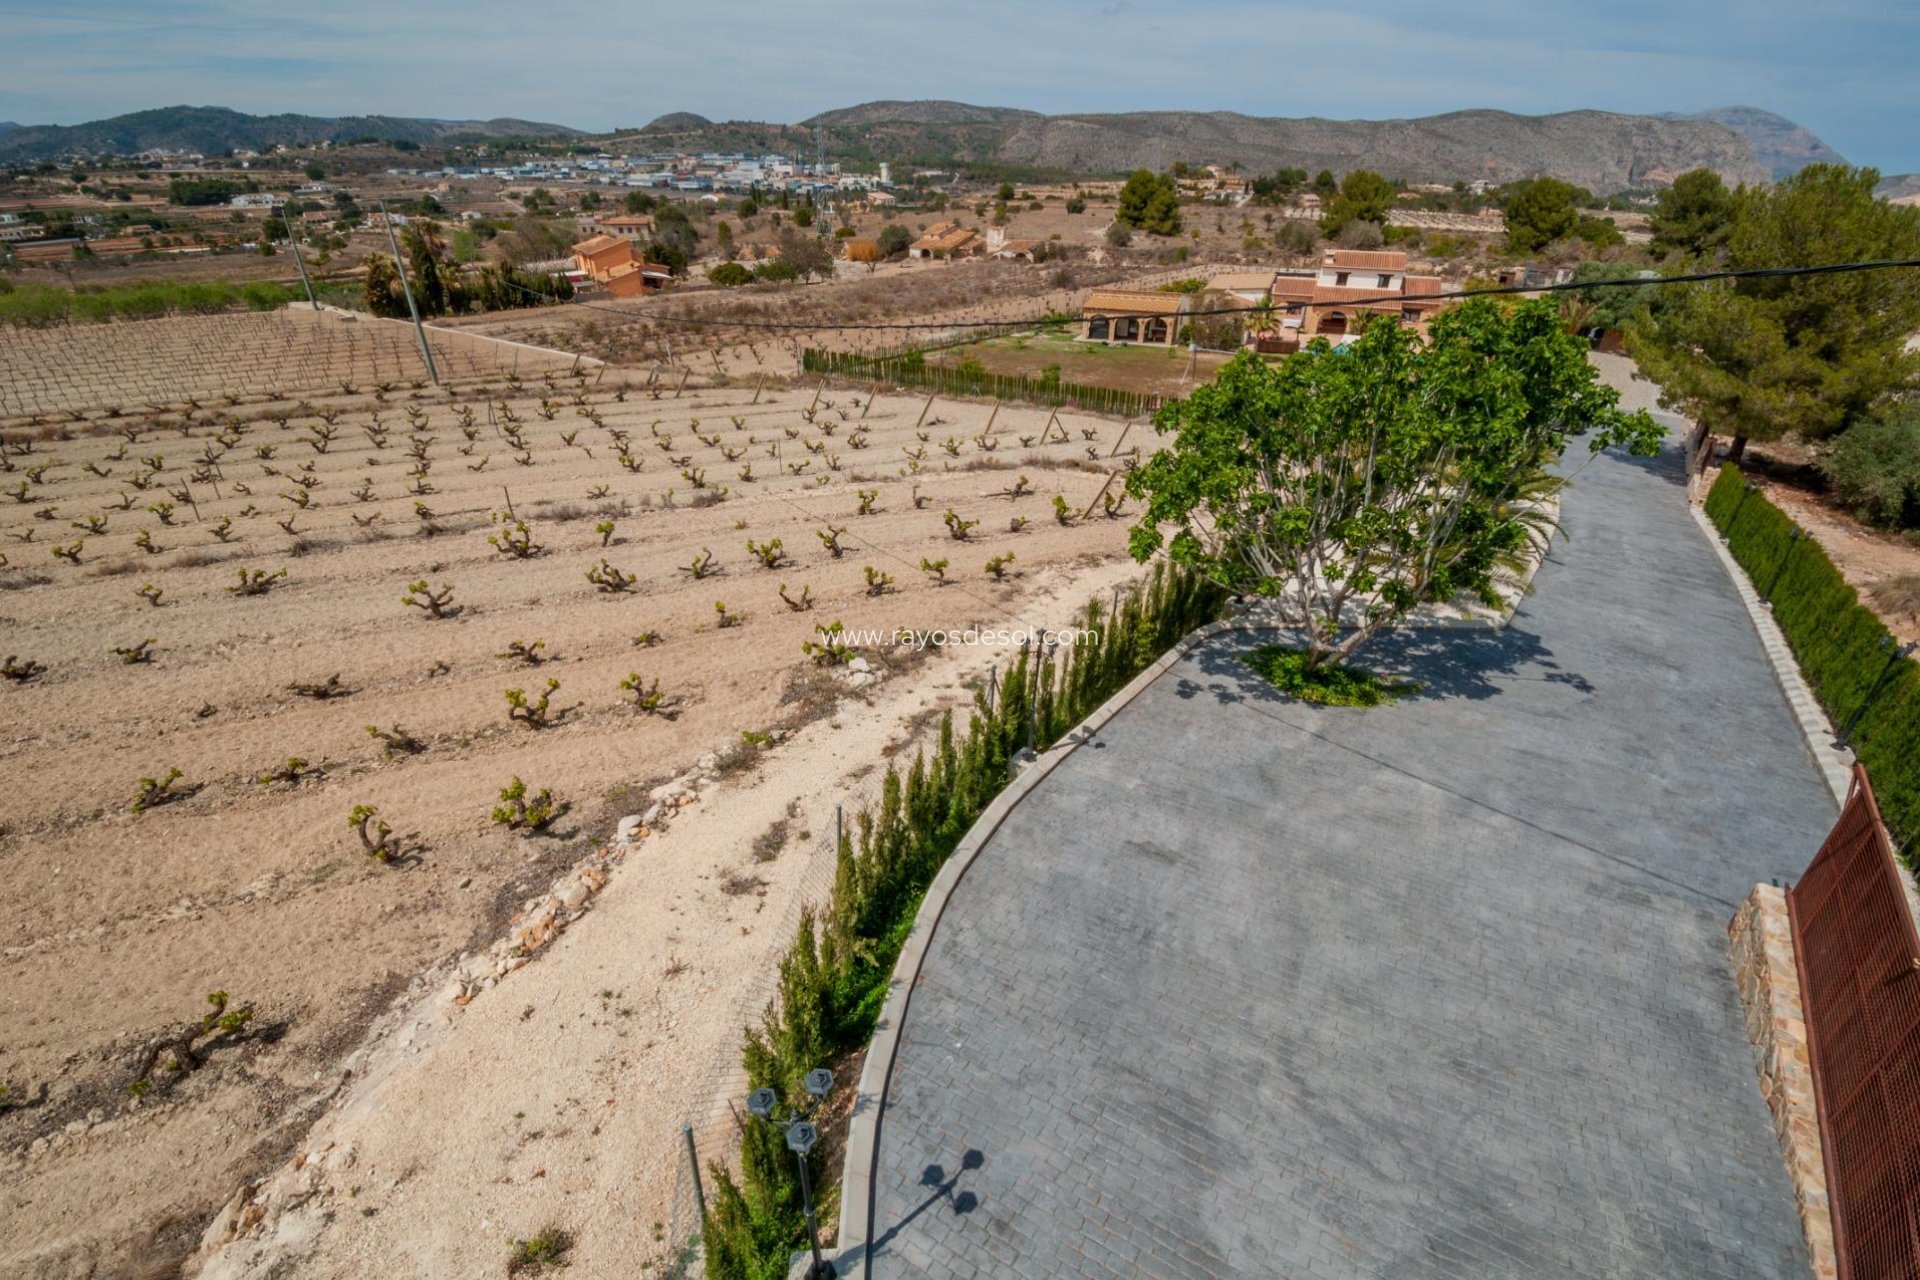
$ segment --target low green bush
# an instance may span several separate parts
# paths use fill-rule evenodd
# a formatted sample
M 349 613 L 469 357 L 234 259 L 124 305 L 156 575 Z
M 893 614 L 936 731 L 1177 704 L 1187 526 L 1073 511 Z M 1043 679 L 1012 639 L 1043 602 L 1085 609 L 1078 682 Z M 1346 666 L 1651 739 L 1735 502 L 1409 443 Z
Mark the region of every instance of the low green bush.
M 1819 465 L 1838 499 L 1867 523 L 1889 528 L 1920 528 L 1920 406 L 1908 405 L 1856 424 L 1841 435 Z
M 1870 775 L 1881 814 L 1897 847 L 1920 831 L 1920 665 L 1903 657 L 1888 671 L 1888 659 L 1894 639 L 1875 613 L 1865 606 L 1818 543 L 1746 481 L 1737 466 L 1724 466 L 1707 498 L 1706 513 L 1726 539 L 1730 552 L 1759 591 L 1770 596 L 1774 615 L 1815 695 L 1836 725 L 1843 725 L 1859 711 L 1884 671 L 1887 676 L 1850 735 L 1851 747 Z
M 1246 657 L 1247 664 L 1282 691 L 1301 700 L 1327 706 L 1374 707 L 1417 691 L 1417 683 L 1388 679 L 1358 667 L 1334 664 L 1308 667 L 1304 649 L 1280 645 L 1265 645 L 1252 650 Z

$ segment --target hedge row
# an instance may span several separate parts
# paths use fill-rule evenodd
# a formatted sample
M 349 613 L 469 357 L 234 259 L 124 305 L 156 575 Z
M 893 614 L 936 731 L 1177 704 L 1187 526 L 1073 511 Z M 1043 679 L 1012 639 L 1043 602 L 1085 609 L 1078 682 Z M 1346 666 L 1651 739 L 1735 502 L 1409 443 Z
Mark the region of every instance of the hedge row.
M 1859 711 L 1878 680 L 1885 679 L 1849 738 L 1856 755 L 1869 772 L 1882 816 L 1897 848 L 1920 830 L 1920 665 L 1904 657 L 1887 670 L 1894 639 L 1876 615 L 1864 605 L 1817 542 L 1747 482 L 1736 466 L 1724 465 L 1706 500 L 1706 513 L 1726 539 L 1731 553 L 1758 590 L 1770 596 L 1773 612 L 1809 684 L 1836 726 L 1842 726 Z
M 1076 623 L 1086 632 L 1076 644 L 1044 654 L 1024 650 L 991 693 L 980 692 L 963 738 L 947 713 L 933 755 L 922 753 L 904 775 L 890 766 L 878 805 L 862 811 L 842 836 L 832 897 L 821 913 L 804 913 L 794 943 L 780 965 L 779 991 L 759 1027 L 747 1033 L 744 1056 L 750 1087 L 772 1087 L 783 1101 L 805 1098 L 800 1081 L 808 1069 L 838 1061 L 867 1042 L 878 1018 L 895 961 L 932 878 L 988 804 L 1006 786 L 1014 757 L 1029 743 L 1044 751 L 1185 634 L 1215 617 L 1224 598 L 1218 588 L 1187 572 L 1161 567 L 1120 600 L 1117 617 L 1091 602 Z M 790 1252 L 804 1246 L 804 1223 L 796 1162 L 773 1126 L 751 1122 L 743 1132 L 740 1180 L 718 1163 L 710 1169 L 715 1191 L 703 1229 L 707 1275 L 717 1280 L 769 1280 L 786 1275 Z M 813 1152 L 809 1175 L 818 1199 L 830 1176 L 823 1143 Z
M 806 372 L 836 375 L 855 379 L 926 388 L 946 395 L 991 397 L 1004 400 L 1018 400 L 1050 406 L 1064 406 L 1128 417 L 1146 417 L 1161 404 L 1158 395 L 1061 381 L 1056 377 L 993 374 L 976 368 L 927 364 L 921 351 L 878 357 L 808 348 L 803 351 L 803 368 Z

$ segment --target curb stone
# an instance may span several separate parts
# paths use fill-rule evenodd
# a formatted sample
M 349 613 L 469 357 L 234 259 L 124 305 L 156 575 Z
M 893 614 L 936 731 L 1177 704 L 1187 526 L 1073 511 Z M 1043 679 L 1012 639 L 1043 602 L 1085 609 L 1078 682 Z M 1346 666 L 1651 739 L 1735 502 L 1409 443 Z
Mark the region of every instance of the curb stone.
M 1814 696 L 1767 603 L 1762 600 L 1700 506 L 1690 505 L 1690 512 L 1729 575 L 1766 654 L 1776 680 L 1795 717 L 1809 753 L 1838 805 L 1844 803 L 1849 788 L 1854 758 L 1850 750 L 1836 745 L 1836 732 Z
M 843 1158 L 840 1223 L 836 1238 L 842 1245 L 834 1261 L 842 1278 L 866 1277 L 866 1249 L 871 1227 L 874 1165 L 886 1091 L 914 986 L 943 912 L 969 867 L 1020 801 L 1064 761 L 1173 666 L 1216 635 L 1245 628 L 1238 618 L 1216 621 L 1189 633 L 1024 769 L 989 804 L 940 869 L 928 889 L 898 957 L 859 1079 Z

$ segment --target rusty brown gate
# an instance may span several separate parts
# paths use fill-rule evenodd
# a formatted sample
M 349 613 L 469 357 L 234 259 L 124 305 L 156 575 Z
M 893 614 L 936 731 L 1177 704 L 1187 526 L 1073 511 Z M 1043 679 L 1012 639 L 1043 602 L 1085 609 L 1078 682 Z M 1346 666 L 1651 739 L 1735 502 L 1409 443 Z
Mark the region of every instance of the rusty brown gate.
M 1901 877 L 1864 770 L 1857 766 L 1840 819 L 1787 899 L 1804 995 L 1809 1047 L 1841 1280 L 1920 1280 L 1920 944 Z

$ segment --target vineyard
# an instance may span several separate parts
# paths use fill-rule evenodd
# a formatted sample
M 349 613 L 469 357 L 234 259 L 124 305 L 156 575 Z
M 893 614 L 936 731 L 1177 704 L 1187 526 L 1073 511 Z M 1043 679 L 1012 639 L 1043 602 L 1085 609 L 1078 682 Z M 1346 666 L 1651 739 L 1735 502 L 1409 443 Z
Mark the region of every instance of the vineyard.
M 0 478 L 0 611 L 7 623 L 4 705 L 8 775 L 36 782 L 0 796 L 0 851 L 8 861 L 6 979 L 12 1035 L 0 1050 L 0 1097 L 36 1101 L 0 1110 L 0 1156 L 21 1193 L 0 1210 L 1 1269 L 57 1259 L 106 1265 L 159 1224 L 212 1213 L 236 1177 L 287 1139 L 272 1123 L 227 1131 L 239 1116 L 299 1117 L 288 1104 L 417 973 L 495 935 L 523 899 L 595 845 L 655 785 L 707 752 L 746 775 L 775 736 L 865 696 L 850 670 L 905 677 L 924 654 L 854 639 L 856 632 L 1001 623 L 1123 550 L 1126 515 L 1112 473 L 1139 444 L 1117 420 L 1066 410 L 770 384 L 707 386 L 678 372 L 620 369 L 467 335 L 435 335 L 444 388 L 425 383 L 408 327 L 293 311 L 0 334 L 11 404 Z M 163 1028 L 203 1012 L 208 992 L 228 992 L 247 1018 L 207 1033 L 206 1067 L 149 1092 L 128 1057 Z M 86 1229 L 33 1208 L 87 1197 Z M 718 896 L 683 919 L 696 934 Z M 717 869 L 741 850 L 702 850 Z

